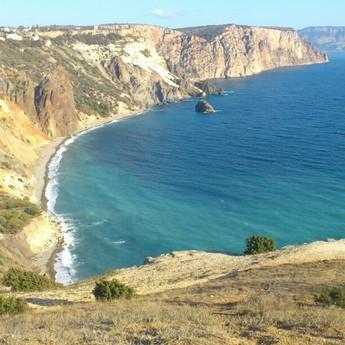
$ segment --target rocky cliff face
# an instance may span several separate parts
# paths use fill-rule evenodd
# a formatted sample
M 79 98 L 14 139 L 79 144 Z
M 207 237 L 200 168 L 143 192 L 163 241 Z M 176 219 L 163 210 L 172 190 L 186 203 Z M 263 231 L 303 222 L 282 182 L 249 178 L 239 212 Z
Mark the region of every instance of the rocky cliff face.
M 166 30 L 157 43 L 158 50 L 165 58 L 172 73 L 196 80 L 201 79 L 235 77 L 248 76 L 279 67 L 283 67 L 315 63 L 321 63 L 327 61 L 327 56 L 314 48 L 300 37 L 296 31 L 289 30 L 249 27 L 230 25 L 215 33 L 214 37 L 208 35 L 205 39 L 203 31 L 193 30 L 193 35 L 190 34 L 190 29 L 182 29 L 183 31 Z
M 73 88 L 69 76 L 66 71 L 62 66 L 59 66 L 45 77 L 43 81 L 36 87 L 35 94 L 35 105 L 36 107 L 38 120 L 44 132 L 51 137 L 66 136 L 75 132 L 78 126 L 78 118 L 75 106 L 74 95 Z
M 278 67 L 327 62 L 327 57 L 301 38 L 296 31 L 289 29 L 265 28 L 227 25 L 175 30 L 145 25 L 112 25 L 98 27 L 92 31 L 88 28 L 77 30 L 35 32 L 36 42 L 32 43 L 31 36 L 17 30 L 18 35 L 23 35 L 23 40 L 14 42 L 5 38 L 0 41 L 0 97 L 13 101 L 50 137 L 70 135 L 80 127 L 80 119 L 85 118 L 89 115 L 96 117 L 106 117 L 124 111 L 147 108 L 155 104 L 175 101 L 198 95 L 204 91 L 209 92 L 215 89 L 209 85 L 205 88 L 198 82 L 208 79 L 247 76 Z
M 28 115 L 35 119 L 36 115 L 36 111 L 34 103 L 35 85 L 28 75 L 25 71 L 17 70 L 10 68 L 6 69 L 0 67 L 0 97 L 5 98 L 19 105 L 22 110 Z
M 201 91 L 191 83 L 174 77 L 171 74 L 170 78 L 165 78 L 155 71 L 142 68 L 140 66 L 130 63 L 125 63 L 122 58 L 117 56 L 112 59 L 109 63 L 104 66 L 111 77 L 113 82 L 117 84 L 127 94 L 134 104 L 147 108 L 155 104 L 165 103 L 187 98 L 190 96 L 197 96 Z
M 326 26 L 324 27 L 310 27 L 303 29 L 299 31 L 300 35 L 307 40 L 320 49 L 328 51 L 345 51 L 345 27 L 340 27 Z

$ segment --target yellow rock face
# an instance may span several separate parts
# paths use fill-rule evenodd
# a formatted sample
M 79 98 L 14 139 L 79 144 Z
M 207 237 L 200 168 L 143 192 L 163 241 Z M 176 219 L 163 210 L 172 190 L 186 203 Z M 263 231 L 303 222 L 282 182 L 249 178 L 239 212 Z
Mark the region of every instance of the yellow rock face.
M 31 173 L 32 168 L 37 161 L 39 156 L 39 152 L 42 147 L 48 143 L 46 136 L 40 130 L 32 121 L 19 107 L 8 101 L 0 100 L 0 183 L 2 190 L 18 197 L 22 197 L 26 196 L 32 198 L 33 185 L 35 181 Z

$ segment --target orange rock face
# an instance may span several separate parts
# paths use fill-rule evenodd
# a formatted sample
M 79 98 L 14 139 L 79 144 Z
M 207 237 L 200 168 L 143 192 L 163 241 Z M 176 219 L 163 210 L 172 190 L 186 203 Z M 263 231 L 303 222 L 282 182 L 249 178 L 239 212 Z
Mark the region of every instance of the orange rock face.
M 78 122 L 77 112 L 75 106 L 73 88 L 69 77 L 66 71 L 62 66 L 58 66 L 58 67 L 45 77 L 45 78 L 36 89 L 35 98 L 35 102 L 38 118 L 44 132 L 53 137 L 70 135 L 76 130 Z

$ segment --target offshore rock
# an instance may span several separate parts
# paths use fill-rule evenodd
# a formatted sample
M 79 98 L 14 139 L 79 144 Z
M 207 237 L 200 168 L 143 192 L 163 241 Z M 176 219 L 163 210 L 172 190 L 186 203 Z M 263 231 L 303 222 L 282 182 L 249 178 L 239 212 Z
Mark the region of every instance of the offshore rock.
M 195 107 L 195 111 L 199 113 L 214 113 L 215 111 L 213 107 L 206 101 L 202 99 L 200 100 L 199 100 Z

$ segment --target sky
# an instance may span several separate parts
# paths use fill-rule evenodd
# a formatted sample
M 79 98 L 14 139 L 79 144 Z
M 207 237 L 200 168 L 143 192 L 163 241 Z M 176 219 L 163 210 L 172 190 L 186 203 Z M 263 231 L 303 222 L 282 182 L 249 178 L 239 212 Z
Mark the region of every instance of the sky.
M 202 25 L 235 23 L 239 24 L 271 26 L 286 26 L 298 29 L 309 26 L 321 26 L 326 25 L 345 26 L 345 0 L 198 0 L 138 0 L 134 1 L 124 0 L 0 0 L 0 26 L 39 25 L 64 24 L 87 25 L 109 23 L 140 23 L 153 24 L 173 28 Z

